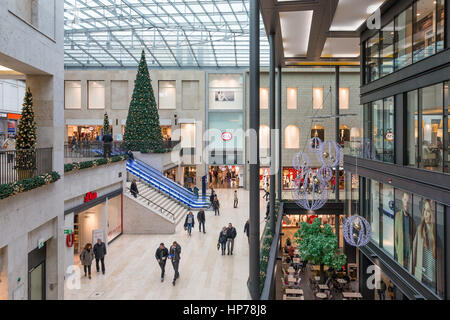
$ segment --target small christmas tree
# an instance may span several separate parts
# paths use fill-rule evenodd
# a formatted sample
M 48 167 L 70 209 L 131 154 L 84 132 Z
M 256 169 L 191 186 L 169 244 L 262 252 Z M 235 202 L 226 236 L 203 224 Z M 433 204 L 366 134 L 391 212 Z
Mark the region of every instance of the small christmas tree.
M 125 130 L 124 139 L 128 148 L 133 151 L 139 151 L 143 152 L 154 151 L 160 151 L 162 147 L 162 135 L 159 120 L 159 116 L 156 102 L 147 65 L 144 51 L 142 51 L 142 56 L 140 61 L 133 94 L 129 109 Z
M 109 119 L 108 115 L 105 111 L 104 117 L 103 134 L 104 135 L 111 132 L 110 131 Z
M 25 95 L 21 118 L 18 125 L 18 131 L 16 143 L 17 156 L 16 159 L 16 167 L 19 171 L 19 180 L 30 176 L 36 165 L 36 159 L 35 155 L 36 151 L 36 125 L 34 116 L 32 95 L 30 89 L 28 88 Z

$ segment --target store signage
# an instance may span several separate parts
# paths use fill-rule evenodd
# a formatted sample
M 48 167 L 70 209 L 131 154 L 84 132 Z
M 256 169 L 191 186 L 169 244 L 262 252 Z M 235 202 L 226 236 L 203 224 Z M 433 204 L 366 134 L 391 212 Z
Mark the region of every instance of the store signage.
M 8 134 L 15 134 L 16 132 L 16 125 L 14 121 L 8 121 Z
M 8 113 L 8 119 L 19 120 L 21 119 L 21 114 L 18 114 Z
M 390 131 L 386 133 L 385 137 L 387 141 L 392 141 L 394 140 L 394 136 L 393 132 Z
M 0 118 L 7 118 L 7 114 L 5 113 L 0 113 Z
M 66 235 L 66 243 L 67 247 L 71 248 L 74 244 L 74 234 L 72 233 Z
M 224 141 L 228 141 L 232 139 L 232 133 L 230 132 L 223 132 L 221 136 L 223 140 Z
M 89 192 L 85 195 L 84 200 L 84 202 L 87 203 L 97 198 L 98 196 L 96 192 Z

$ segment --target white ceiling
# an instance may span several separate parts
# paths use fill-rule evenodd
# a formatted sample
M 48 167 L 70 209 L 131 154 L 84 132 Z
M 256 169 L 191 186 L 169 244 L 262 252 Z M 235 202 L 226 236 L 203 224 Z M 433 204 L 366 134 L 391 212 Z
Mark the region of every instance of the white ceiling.
M 384 0 L 340 0 L 331 26 L 330 31 L 356 31 L 365 21 L 368 18 L 386 1 Z
M 309 10 L 305 11 L 300 11 L 280 12 L 280 23 L 285 57 L 291 57 L 306 56 L 308 50 L 308 46 L 311 28 L 313 14 L 313 10 Z
M 359 38 L 327 38 L 324 48 L 322 52 L 322 58 L 357 58 L 360 54 L 359 42 Z

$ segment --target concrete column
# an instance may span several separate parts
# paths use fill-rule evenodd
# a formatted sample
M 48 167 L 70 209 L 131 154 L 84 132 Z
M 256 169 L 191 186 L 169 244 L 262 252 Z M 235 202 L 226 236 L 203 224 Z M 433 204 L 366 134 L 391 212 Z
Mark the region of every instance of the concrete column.
M 16 299 L 25 300 L 28 298 L 28 240 L 26 235 L 22 235 L 17 237 L 15 241 L 10 243 L 8 246 L 8 300 L 12 300 Z
M 255 149 L 253 149 L 255 153 L 250 159 L 252 159 L 249 166 L 249 207 L 250 216 L 249 257 L 249 286 L 250 294 L 253 300 L 259 300 L 260 295 L 259 291 L 260 283 L 260 199 L 259 180 L 260 160 L 259 149 L 260 151 L 259 138 L 260 116 L 260 100 L 259 96 L 260 82 L 260 8 L 258 0 L 250 0 L 250 70 L 249 74 L 250 86 L 249 94 L 250 100 L 250 107 L 249 116 L 250 130 L 254 133 L 253 138 L 254 141 L 250 141 L 250 145 L 254 145 Z
M 283 132 L 282 127 L 282 69 L 279 65 L 278 70 L 277 86 L 278 88 L 277 113 L 277 119 L 278 139 L 278 165 L 279 169 L 278 174 L 278 200 L 281 201 L 282 199 L 282 185 L 283 179 L 282 172 L 283 168 L 282 159 L 282 136 Z
M 275 118 L 276 114 L 275 109 L 275 35 L 271 33 L 269 37 L 270 55 L 270 69 L 269 80 L 270 84 L 269 89 L 269 103 L 270 140 L 270 201 L 269 205 L 270 209 L 270 228 L 274 234 L 275 230 L 275 217 L 276 181 L 276 171 L 280 169 L 276 164 L 276 154 L 277 156 L 276 147 L 276 135 L 275 131 L 276 127 L 275 122 L 276 124 Z

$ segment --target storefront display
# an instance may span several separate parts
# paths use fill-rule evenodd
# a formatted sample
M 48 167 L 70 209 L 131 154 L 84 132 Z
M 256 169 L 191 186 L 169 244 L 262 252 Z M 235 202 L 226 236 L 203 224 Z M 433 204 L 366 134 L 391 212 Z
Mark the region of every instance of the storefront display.
M 197 171 L 195 166 L 187 166 L 183 167 L 184 182 L 184 186 L 187 188 L 193 188 L 196 182 L 196 171 Z
M 166 177 L 176 182 L 177 180 L 177 167 L 170 169 L 165 171 L 164 174 Z
M 241 186 L 243 170 L 243 167 L 239 166 L 211 166 L 209 169 L 209 187 L 216 188 L 238 188 Z
M 260 189 L 265 191 L 270 184 L 270 168 L 268 167 L 263 167 L 261 168 L 260 169 Z
M 295 188 L 294 181 L 296 179 L 298 172 L 296 169 L 288 167 L 284 167 L 283 170 L 282 175 L 283 173 L 283 189 L 288 190 L 294 189 Z
M 119 236 L 122 232 L 122 214 L 123 216 L 122 209 L 122 195 L 120 195 L 115 197 L 108 200 L 108 242 L 110 242 Z
M 67 128 L 68 144 L 72 141 L 73 137 L 76 137 L 77 141 L 96 141 L 98 137 L 102 136 L 103 126 L 96 125 L 88 126 L 82 126 L 68 125 Z M 112 126 L 111 129 L 112 131 Z

